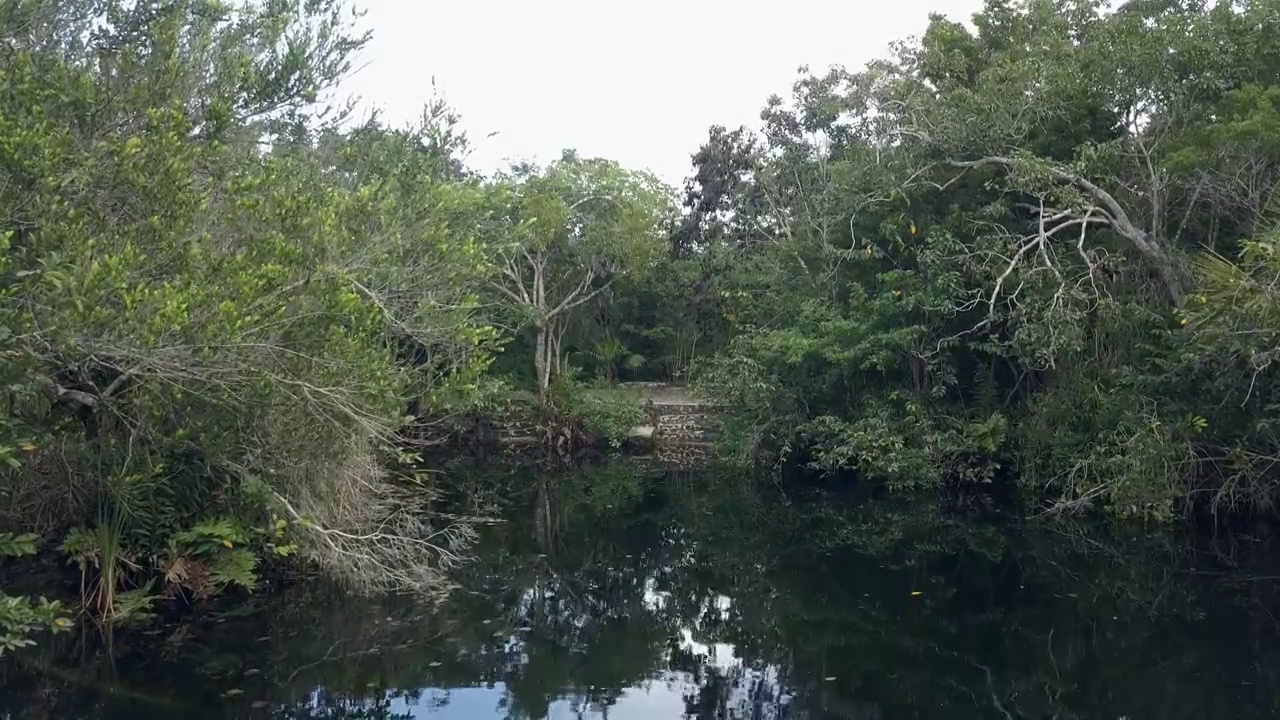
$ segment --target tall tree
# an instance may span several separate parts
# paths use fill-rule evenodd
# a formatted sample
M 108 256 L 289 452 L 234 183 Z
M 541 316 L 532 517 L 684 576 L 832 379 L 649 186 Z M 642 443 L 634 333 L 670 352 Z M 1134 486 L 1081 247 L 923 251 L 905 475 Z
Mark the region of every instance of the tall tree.
M 754 180 L 764 161 L 762 150 L 756 137 L 743 127 L 730 131 L 721 126 L 712 126 L 706 142 L 692 157 L 694 173 L 686 182 L 682 202 L 684 215 L 672 238 L 672 256 L 685 257 L 716 244 L 746 246 L 760 235 L 760 215 L 763 199 Z
M 541 171 L 532 167 L 518 168 L 499 185 L 501 223 L 495 243 L 500 269 L 494 287 L 521 315 L 521 322 L 533 329 L 535 337 L 534 363 L 538 390 L 545 400 L 547 389 L 561 366 L 561 339 L 573 311 L 606 293 L 618 278 L 652 263 L 664 249 L 665 232 L 673 215 L 673 192 L 650 174 L 627 170 L 608 160 L 581 158 L 567 151 L 560 160 Z

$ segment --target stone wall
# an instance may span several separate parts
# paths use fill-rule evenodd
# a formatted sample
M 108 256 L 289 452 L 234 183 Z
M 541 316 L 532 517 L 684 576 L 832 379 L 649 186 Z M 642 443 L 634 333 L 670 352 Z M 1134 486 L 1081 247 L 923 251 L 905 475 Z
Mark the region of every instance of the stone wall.
M 641 391 L 649 418 L 646 425 L 632 429 L 629 442 L 632 452 L 638 451 L 652 458 L 661 465 L 677 467 L 700 463 L 705 460 L 718 432 L 718 406 L 694 397 L 684 388 L 657 383 L 629 383 L 625 386 Z M 521 452 L 532 446 L 554 444 L 556 439 L 548 434 L 548 428 L 540 421 L 534 408 L 525 403 L 512 402 L 504 406 L 494 416 L 477 420 L 475 428 L 467 434 L 474 443 L 498 447 L 511 452 Z M 575 437 L 568 444 L 578 444 Z

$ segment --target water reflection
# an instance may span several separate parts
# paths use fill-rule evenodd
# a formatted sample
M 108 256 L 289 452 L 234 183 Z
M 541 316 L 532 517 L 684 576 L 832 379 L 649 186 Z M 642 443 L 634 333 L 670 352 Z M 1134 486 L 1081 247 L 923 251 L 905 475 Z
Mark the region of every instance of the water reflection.
M 64 640 L 1 670 L 0 718 L 404 718 L 788 720 L 838 718 L 1259 718 L 1280 715 L 1275 584 L 1239 567 L 1264 554 L 1248 539 L 1242 548 L 1199 548 L 1147 533 L 1121 540 L 1044 521 L 1025 523 L 932 496 L 854 504 L 833 496 L 762 490 L 734 475 L 651 475 L 623 463 L 553 475 L 490 470 L 467 479 L 469 496 L 496 501 L 509 521 L 492 529 L 459 581 L 464 589 L 441 608 L 425 608 L 401 599 L 355 599 L 308 581 L 190 619 L 118 635 L 109 654 L 92 633 Z

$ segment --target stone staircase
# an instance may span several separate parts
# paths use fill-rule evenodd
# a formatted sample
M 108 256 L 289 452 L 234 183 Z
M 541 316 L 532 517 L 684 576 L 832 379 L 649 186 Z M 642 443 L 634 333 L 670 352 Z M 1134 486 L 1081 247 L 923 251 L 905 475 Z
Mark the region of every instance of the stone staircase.
M 682 387 L 656 383 L 627 383 L 629 387 L 639 391 L 643 399 L 648 420 L 645 425 L 632 428 L 629 434 L 628 451 L 665 469 L 693 468 L 705 465 L 718 432 L 718 406 L 695 397 Z M 554 444 L 558 438 L 550 436 L 532 408 L 512 402 L 492 419 L 480 421 L 473 432 L 474 440 L 482 443 L 492 443 L 506 453 L 520 454 L 536 446 Z M 565 435 L 567 445 L 571 451 L 575 439 Z
M 663 468 L 686 468 L 704 464 L 707 460 L 718 430 L 718 417 L 715 405 L 694 397 L 682 387 L 651 383 L 633 385 L 643 392 L 650 420 L 648 426 L 633 428 L 632 437 L 648 454 L 642 456 Z
M 657 445 L 708 444 L 716 438 L 715 416 L 708 405 L 697 401 L 684 402 L 651 402 L 650 407 L 654 431 L 653 438 Z

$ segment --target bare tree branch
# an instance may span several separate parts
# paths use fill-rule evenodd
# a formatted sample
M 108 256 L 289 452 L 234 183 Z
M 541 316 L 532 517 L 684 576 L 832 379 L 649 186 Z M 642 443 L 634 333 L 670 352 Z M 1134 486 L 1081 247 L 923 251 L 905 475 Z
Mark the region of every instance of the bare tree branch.
M 1112 229 L 1131 243 L 1147 260 L 1163 282 L 1168 295 L 1175 304 L 1181 304 L 1183 296 L 1181 285 L 1171 259 L 1157 236 L 1137 226 L 1114 196 L 1089 180 L 1077 174 L 1056 167 L 1050 169 L 1051 176 L 1059 182 L 1076 188 L 1090 200 L 1099 205 L 1103 215 Z M 1023 162 L 1016 159 L 1002 156 L 991 156 L 972 161 L 947 161 L 951 166 L 976 169 L 984 167 L 996 166 L 1011 170 L 1017 170 Z

